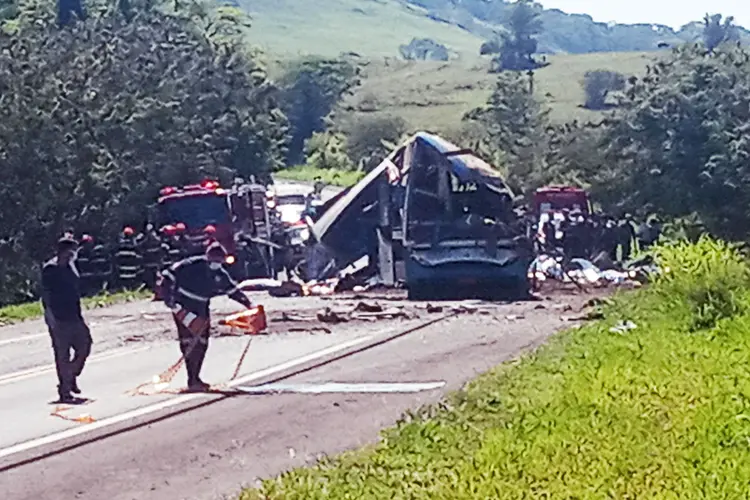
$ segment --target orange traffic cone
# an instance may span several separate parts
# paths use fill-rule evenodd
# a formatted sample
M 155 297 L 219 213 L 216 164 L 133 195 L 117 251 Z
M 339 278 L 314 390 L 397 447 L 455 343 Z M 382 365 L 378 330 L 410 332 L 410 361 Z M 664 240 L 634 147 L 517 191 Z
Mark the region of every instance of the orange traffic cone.
M 232 314 L 219 321 L 220 325 L 228 326 L 239 329 L 250 335 L 263 332 L 267 327 L 267 319 L 263 305 L 258 306 L 247 310 Z

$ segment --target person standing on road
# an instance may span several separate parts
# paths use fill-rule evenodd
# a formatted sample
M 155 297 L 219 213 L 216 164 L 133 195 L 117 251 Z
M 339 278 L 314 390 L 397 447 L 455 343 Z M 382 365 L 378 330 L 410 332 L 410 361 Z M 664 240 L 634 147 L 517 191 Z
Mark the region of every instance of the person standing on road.
M 223 265 L 227 256 L 226 250 L 217 242 L 213 242 L 207 249 L 204 255 L 192 256 L 176 262 L 162 273 L 164 301 L 172 311 L 177 330 L 181 351 L 185 360 L 188 380 L 188 391 L 200 391 L 208 389 L 209 385 L 201 380 L 200 373 L 208 347 L 210 324 L 210 298 L 225 294 L 248 309 L 252 307 L 250 299 L 244 294 Z
M 90 331 L 82 316 L 80 282 L 79 274 L 74 265 L 78 244 L 70 235 L 66 235 L 57 242 L 57 256 L 44 264 L 42 272 L 42 302 L 44 310 L 44 317 L 50 333 L 58 379 L 58 393 L 60 401 L 65 403 L 76 402 L 72 393 L 81 394 L 77 381 L 84 368 L 86 360 L 91 352 L 92 342 Z

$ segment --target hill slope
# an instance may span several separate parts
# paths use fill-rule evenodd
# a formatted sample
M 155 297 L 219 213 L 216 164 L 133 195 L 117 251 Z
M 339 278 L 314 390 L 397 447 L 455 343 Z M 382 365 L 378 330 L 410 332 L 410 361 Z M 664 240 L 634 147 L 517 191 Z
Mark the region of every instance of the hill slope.
M 355 119 L 368 116 L 388 115 L 402 117 L 412 130 L 425 129 L 437 132 L 449 132 L 460 126 L 463 115 L 472 108 L 483 105 L 494 88 L 496 76 L 487 72 L 487 61 L 475 58 L 452 62 L 404 61 L 370 62 L 365 68 L 365 78 L 361 87 L 356 89 L 354 95 L 344 101 L 338 122 L 344 128 Z M 582 83 L 586 71 L 601 69 L 617 71 L 629 76 L 645 74 L 646 66 L 662 52 L 624 52 L 575 55 L 555 55 L 549 57 L 550 65 L 535 72 L 535 95 L 551 108 L 551 120 L 561 122 L 577 119 L 584 121 L 596 120 L 602 116 L 602 112 L 588 110 L 581 107 L 585 99 Z
M 445 45 L 460 57 L 475 56 L 482 41 L 493 37 L 495 33 L 503 31 L 513 5 L 503 0 L 356 0 L 328 0 L 317 2 L 306 0 L 234 0 L 253 17 L 254 26 L 250 34 L 251 41 L 270 53 L 282 56 L 313 54 L 332 56 L 351 51 L 367 57 L 399 56 L 398 47 L 414 38 L 431 38 Z M 690 24 L 677 31 L 665 26 L 645 24 L 635 25 L 596 23 L 587 15 L 569 14 L 553 9 L 543 9 L 538 5 L 545 31 L 539 36 L 540 51 L 550 53 L 575 53 L 655 50 L 660 43 L 677 44 L 701 39 L 701 25 Z M 742 36 L 750 43 L 750 32 L 741 29 Z
M 422 9 L 397 0 L 327 0 L 319 2 L 308 0 L 239 0 L 239 5 L 251 15 L 253 26 L 249 34 L 250 41 L 274 56 L 289 56 L 310 54 L 336 56 L 343 52 L 354 52 L 367 57 L 399 56 L 398 46 L 408 43 L 414 37 L 432 38 L 460 54 L 477 54 L 482 41 L 480 37 L 458 27 L 429 19 Z

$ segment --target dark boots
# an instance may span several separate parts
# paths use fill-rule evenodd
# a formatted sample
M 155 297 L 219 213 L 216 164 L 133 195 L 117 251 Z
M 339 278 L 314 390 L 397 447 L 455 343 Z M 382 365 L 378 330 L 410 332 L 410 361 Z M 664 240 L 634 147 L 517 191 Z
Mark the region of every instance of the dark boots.
M 185 363 L 188 379 L 187 381 L 188 389 L 193 390 L 205 390 L 210 386 L 201 380 L 200 374 L 208 348 L 207 342 L 207 338 L 202 337 L 195 345 L 191 351 L 187 352 L 190 345 L 185 343 L 181 345 L 183 353 L 185 357 Z

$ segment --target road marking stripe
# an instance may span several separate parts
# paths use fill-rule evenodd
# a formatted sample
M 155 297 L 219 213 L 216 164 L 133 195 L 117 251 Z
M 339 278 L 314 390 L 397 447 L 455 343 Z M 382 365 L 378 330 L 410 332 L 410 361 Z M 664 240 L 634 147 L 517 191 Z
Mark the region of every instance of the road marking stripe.
M 9 345 L 9 344 L 21 342 L 32 339 L 48 336 L 48 333 L 41 333 L 39 334 L 33 334 L 4 340 L 0 341 L 0 346 Z
M 52 364 L 0 376 L 0 385 L 4 385 L 9 383 L 16 382 L 55 371 L 56 367 Z M 153 346 L 145 346 L 138 348 L 124 348 L 119 350 L 111 351 L 91 356 L 86 363 L 93 363 L 123 356 L 129 354 L 142 352 L 151 348 Z
M 61 432 L 8 447 L 0 451 L 0 459 L 19 453 L 85 434 L 103 428 L 143 416 L 175 406 L 203 397 L 213 395 L 210 393 L 197 393 L 170 399 L 88 424 L 82 427 L 75 427 Z M 261 370 L 236 379 L 226 385 L 234 387 L 281 372 L 289 369 L 345 350 L 364 343 L 372 339 L 375 335 L 368 335 L 309 354 L 266 369 Z
M 235 389 L 250 394 L 285 393 L 312 394 L 335 393 L 409 393 L 427 391 L 438 389 L 446 385 L 445 381 L 437 382 L 397 382 L 391 383 L 385 382 L 363 383 L 340 383 L 336 382 L 324 383 L 306 383 L 294 384 L 274 383 L 255 386 L 240 386 Z
M 33 339 L 44 337 L 48 337 L 50 335 L 47 333 L 39 333 L 37 334 L 29 334 L 4 340 L 0 340 L 0 346 L 8 345 L 10 344 L 22 342 Z M 107 322 L 108 325 L 117 325 L 124 324 L 136 321 L 138 319 L 135 315 L 126 317 Z M 89 324 L 90 327 L 99 326 L 102 323 L 94 321 Z

